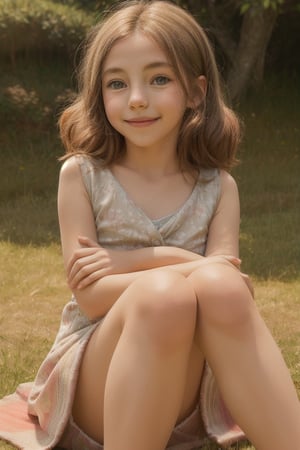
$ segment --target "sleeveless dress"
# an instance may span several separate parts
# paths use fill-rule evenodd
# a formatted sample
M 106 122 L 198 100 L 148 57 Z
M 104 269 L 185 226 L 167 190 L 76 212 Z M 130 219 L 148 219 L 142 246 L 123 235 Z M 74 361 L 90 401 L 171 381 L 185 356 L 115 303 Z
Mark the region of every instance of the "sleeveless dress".
M 101 246 L 110 249 L 131 249 L 164 245 L 180 247 L 204 255 L 209 225 L 217 206 L 220 195 L 220 175 L 217 169 L 202 170 L 189 197 L 179 210 L 160 221 L 152 221 L 129 197 L 110 170 L 97 167 L 88 157 L 74 156 L 79 164 L 84 184 L 92 205 L 96 225 L 98 241 Z M 104 447 L 87 436 L 74 422 L 72 416 L 72 407 L 79 369 L 85 348 L 92 334 L 105 318 L 94 321 L 89 320 L 80 310 L 75 298 L 73 296 L 63 309 L 60 327 L 53 346 L 41 366 L 29 393 L 28 404 L 29 419 L 35 424 L 35 442 L 21 447 L 28 450 L 39 450 L 53 448 L 57 445 L 64 448 L 76 450 L 100 450 Z M 211 439 L 223 446 L 245 438 L 244 434 L 232 419 L 222 400 L 213 375 L 206 363 L 201 383 L 199 404 L 195 411 L 181 423 L 176 426 L 170 438 L 167 448 L 171 450 L 189 450 L 197 447 Z

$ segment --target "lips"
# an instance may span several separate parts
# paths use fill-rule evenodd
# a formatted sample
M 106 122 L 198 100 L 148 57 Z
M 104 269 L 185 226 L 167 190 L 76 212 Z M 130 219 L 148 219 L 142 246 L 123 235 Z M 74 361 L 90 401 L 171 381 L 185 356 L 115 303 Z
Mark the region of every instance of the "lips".
M 142 118 L 137 118 L 133 119 L 125 120 L 126 123 L 132 126 L 139 127 L 149 126 L 155 123 L 160 118 L 156 118 L 140 117 Z

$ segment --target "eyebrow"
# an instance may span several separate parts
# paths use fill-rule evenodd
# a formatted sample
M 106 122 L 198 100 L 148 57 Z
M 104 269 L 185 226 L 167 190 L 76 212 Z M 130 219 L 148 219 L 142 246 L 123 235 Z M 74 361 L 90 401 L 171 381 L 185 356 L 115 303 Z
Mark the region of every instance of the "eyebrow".
M 148 64 L 144 67 L 144 70 L 148 70 L 160 68 L 172 68 L 172 66 L 170 63 L 162 61 L 163 62 L 158 61 L 157 62 L 153 62 Z M 124 69 L 117 67 L 113 67 L 109 68 L 103 72 L 103 76 L 111 74 L 122 73 L 126 72 L 125 71 Z

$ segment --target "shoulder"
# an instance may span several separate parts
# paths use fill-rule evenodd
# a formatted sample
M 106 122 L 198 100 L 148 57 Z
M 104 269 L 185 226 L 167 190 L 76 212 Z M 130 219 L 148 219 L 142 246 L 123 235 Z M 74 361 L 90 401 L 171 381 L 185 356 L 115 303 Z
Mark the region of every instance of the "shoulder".
M 223 193 L 228 191 L 235 192 L 238 190 L 236 181 L 230 173 L 222 169 L 201 169 L 198 180 L 199 184 L 209 185 L 219 191 L 220 195 Z
M 87 172 L 84 168 L 83 162 L 85 158 L 80 157 L 82 156 L 74 155 L 65 160 L 62 165 L 60 170 L 59 179 L 59 193 L 64 192 L 68 192 L 72 195 L 78 195 L 79 192 L 86 192 L 91 193 L 92 181 L 91 177 L 87 175 Z
M 90 157 L 85 155 L 74 155 L 67 159 L 62 165 L 60 173 L 60 184 L 67 184 L 80 187 L 85 190 L 89 197 L 94 201 L 99 194 L 103 195 L 103 191 L 106 190 L 110 182 L 110 171 L 101 165 L 101 162 L 94 160 Z
M 232 175 L 222 169 L 220 172 L 220 196 L 219 201 L 218 210 L 223 209 L 231 212 L 233 208 L 239 210 L 239 194 L 237 184 L 235 180 Z
M 61 173 L 66 173 L 67 175 L 71 175 L 79 171 L 87 170 L 91 170 L 96 168 L 96 163 L 94 163 L 90 157 L 83 155 L 73 155 L 66 159 L 62 165 L 61 169 Z
M 82 155 L 73 155 L 64 161 L 60 170 L 60 179 L 65 179 L 72 180 L 80 178 L 85 182 L 90 179 L 94 177 L 94 174 L 97 168 L 96 164 L 88 156 Z
M 77 156 L 71 156 L 71 157 L 64 161 L 61 167 L 60 172 L 60 178 L 72 178 L 79 175 L 80 171 L 79 163 L 78 158 Z
M 72 156 L 64 161 L 61 167 L 59 176 L 59 180 L 58 191 L 60 197 L 66 195 L 71 196 L 78 195 L 78 192 L 83 192 L 81 191 L 86 190 L 84 184 L 85 186 L 77 156 Z
M 220 170 L 220 176 L 221 192 L 222 194 L 229 193 L 236 194 L 238 193 L 238 189 L 237 184 L 233 176 L 226 171 L 224 170 Z

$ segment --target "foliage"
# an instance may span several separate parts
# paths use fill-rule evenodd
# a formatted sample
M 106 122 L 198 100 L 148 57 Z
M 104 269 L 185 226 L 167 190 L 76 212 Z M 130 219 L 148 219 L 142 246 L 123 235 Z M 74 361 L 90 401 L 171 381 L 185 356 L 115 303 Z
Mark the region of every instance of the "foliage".
M 93 22 L 94 17 L 72 5 L 62 4 L 56 3 L 50 0 L 0 0 L 0 56 L 4 56 L 9 57 L 11 62 L 15 64 L 17 55 L 21 54 L 27 56 L 32 53 L 42 55 L 53 53 L 59 53 L 72 55 L 85 34 L 87 29 Z
M 256 1 L 250 0 L 242 0 L 241 3 L 240 10 L 241 14 L 243 14 L 247 12 L 249 8 L 255 4 L 255 2 L 258 6 L 262 5 L 264 9 L 266 9 L 271 8 L 276 10 L 278 7 L 284 4 L 285 0 L 254 0 Z

